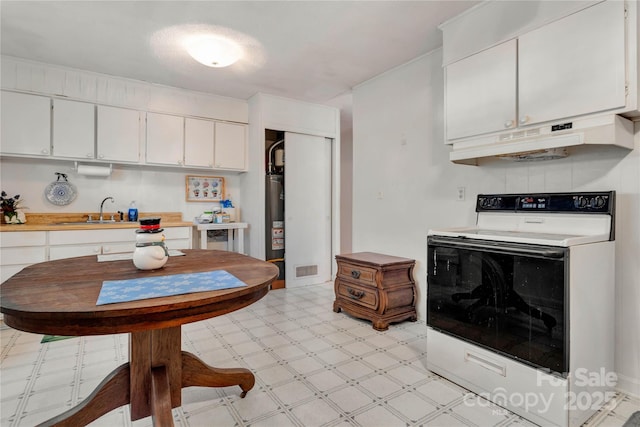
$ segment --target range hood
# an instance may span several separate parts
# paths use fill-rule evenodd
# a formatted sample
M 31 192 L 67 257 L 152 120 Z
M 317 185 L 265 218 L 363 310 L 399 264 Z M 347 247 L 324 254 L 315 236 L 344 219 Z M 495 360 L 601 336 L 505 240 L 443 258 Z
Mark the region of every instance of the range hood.
M 621 147 L 632 150 L 634 146 L 633 137 L 634 133 L 633 122 L 623 117 L 616 115 L 604 115 L 557 122 L 538 127 L 522 128 L 494 135 L 454 142 L 453 150 L 450 154 L 450 160 L 455 163 L 476 165 L 479 158 L 496 157 L 520 161 L 533 160 L 545 160 L 555 158 L 566 157 L 568 153 L 567 148 L 571 147 L 591 145 L 604 145 Z

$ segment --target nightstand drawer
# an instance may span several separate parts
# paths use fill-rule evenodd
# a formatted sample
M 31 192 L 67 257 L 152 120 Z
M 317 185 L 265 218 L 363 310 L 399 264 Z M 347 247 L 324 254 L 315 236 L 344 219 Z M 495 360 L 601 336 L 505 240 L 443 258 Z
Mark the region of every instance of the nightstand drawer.
M 373 310 L 378 309 L 378 293 L 374 290 L 348 282 L 339 280 L 336 287 L 336 291 L 337 295 L 351 302 Z
M 374 268 L 365 267 L 349 263 L 341 262 L 338 266 L 338 277 L 342 279 L 347 279 L 353 281 L 357 281 L 362 284 L 369 285 L 376 287 L 375 277 L 377 270 Z

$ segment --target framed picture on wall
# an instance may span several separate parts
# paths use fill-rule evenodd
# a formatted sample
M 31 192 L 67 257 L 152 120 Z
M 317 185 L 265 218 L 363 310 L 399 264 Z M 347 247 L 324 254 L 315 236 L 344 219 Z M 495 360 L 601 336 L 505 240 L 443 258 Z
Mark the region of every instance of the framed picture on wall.
M 206 176 L 202 176 L 186 175 L 186 201 L 191 202 L 202 202 L 221 201 L 224 197 L 224 177 Z

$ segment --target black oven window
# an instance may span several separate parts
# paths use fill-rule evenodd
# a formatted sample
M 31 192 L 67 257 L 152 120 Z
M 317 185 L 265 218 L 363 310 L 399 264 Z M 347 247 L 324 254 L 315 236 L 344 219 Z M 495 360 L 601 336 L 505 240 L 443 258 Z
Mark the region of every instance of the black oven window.
M 568 357 L 566 353 L 565 296 L 565 260 L 518 254 L 495 253 L 490 251 L 462 249 L 453 247 L 429 246 L 427 303 L 428 307 L 428 324 L 441 331 L 483 346 L 520 361 L 561 374 L 566 372 Z

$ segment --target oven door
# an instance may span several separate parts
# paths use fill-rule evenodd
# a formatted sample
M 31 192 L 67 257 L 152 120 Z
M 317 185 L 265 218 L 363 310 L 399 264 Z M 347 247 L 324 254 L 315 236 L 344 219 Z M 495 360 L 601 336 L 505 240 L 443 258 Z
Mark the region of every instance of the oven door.
M 452 237 L 428 236 L 428 249 L 427 324 L 434 329 L 489 349 L 511 358 L 565 376 L 568 368 L 568 296 L 569 248 L 478 240 Z

